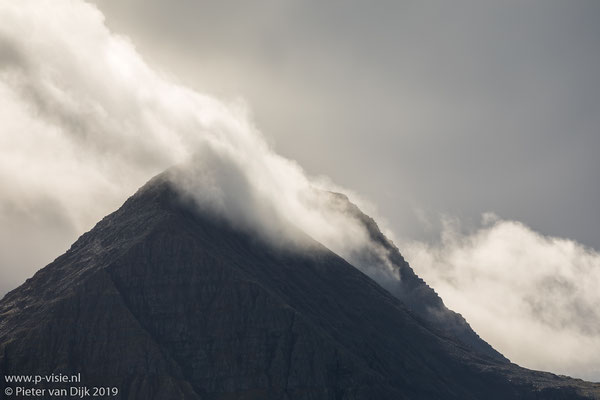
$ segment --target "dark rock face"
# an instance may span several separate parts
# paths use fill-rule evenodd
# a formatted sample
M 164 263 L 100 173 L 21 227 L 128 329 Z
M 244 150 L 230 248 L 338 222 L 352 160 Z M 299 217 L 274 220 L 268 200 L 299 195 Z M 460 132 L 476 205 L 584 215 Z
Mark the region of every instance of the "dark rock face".
M 164 176 L 159 176 L 77 241 L 70 250 L 0 300 L 0 375 L 21 374 L 81 373 L 83 386 L 118 386 L 120 399 L 553 399 L 600 398 L 600 386 L 551 374 L 526 370 L 497 357 L 491 357 L 455 341 L 412 312 L 402 302 L 351 265 L 314 241 L 306 251 L 276 249 L 216 218 L 198 213 L 181 199 Z M 57 384 L 40 384 L 36 387 L 65 387 Z
M 423 281 L 413 270 L 400 253 L 397 247 L 382 233 L 374 220 L 365 214 L 344 195 L 339 193 L 331 193 L 336 207 L 357 220 L 364 226 L 372 241 L 380 246 L 380 252 L 369 252 L 367 248 L 361 252 L 360 257 L 367 258 L 366 263 L 370 261 L 374 263 L 389 265 L 396 270 L 401 279 L 395 280 L 374 278 L 378 283 L 403 302 L 406 306 L 415 316 L 424 320 L 428 326 L 437 331 L 437 333 L 457 342 L 461 345 L 481 354 L 499 361 L 510 362 L 506 358 L 478 336 L 462 316 L 448 309 L 436 292 Z

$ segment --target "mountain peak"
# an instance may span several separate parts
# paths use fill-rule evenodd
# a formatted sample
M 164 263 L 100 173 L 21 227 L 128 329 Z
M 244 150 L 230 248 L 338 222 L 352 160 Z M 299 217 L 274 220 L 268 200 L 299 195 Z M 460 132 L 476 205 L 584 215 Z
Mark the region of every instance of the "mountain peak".
M 118 386 L 119 398 L 138 399 L 266 399 L 309 399 L 497 398 L 594 398 L 599 392 L 598 386 L 549 374 L 529 371 L 461 344 L 417 314 L 411 307 L 333 252 L 318 243 L 304 251 L 271 246 L 268 242 L 198 209 L 179 192 L 166 173 L 154 178 L 114 212 L 77 240 L 70 249 L 0 301 L 0 374 L 22 374 L 81 373 L 85 386 Z M 39 387 L 58 387 L 46 382 Z

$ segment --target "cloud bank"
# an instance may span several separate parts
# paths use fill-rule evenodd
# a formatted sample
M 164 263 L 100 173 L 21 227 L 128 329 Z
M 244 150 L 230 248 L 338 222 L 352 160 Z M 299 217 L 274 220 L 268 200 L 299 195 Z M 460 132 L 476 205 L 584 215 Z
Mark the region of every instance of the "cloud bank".
M 351 261 L 353 255 L 349 251 L 372 245 L 363 226 L 329 201 L 328 196 L 314 188 L 335 189 L 334 185 L 322 178 L 309 178 L 297 164 L 276 154 L 254 126 L 244 103 L 240 100 L 225 102 L 178 84 L 175 79 L 150 68 L 127 38 L 113 34 L 105 27 L 103 14 L 92 5 L 76 0 L 42 1 L 27 0 L 17 3 L 3 0 L 0 4 L 0 19 L 5 22 L 0 29 L 0 117 L 2 122 L 0 169 L 0 234 L 3 239 L 1 253 L 3 291 L 13 287 L 51 258 L 47 253 L 62 245 L 63 249 L 79 234 L 117 206 L 150 177 L 173 165 L 187 165 L 185 187 L 200 205 L 220 213 L 236 223 L 277 238 L 285 226 L 293 225 Z M 385 267 L 377 271 L 379 277 L 394 275 Z M 52 238 L 45 248 L 37 245 L 46 237 Z M 22 253 L 40 255 L 27 258 L 21 258 Z
M 600 253 L 567 239 L 545 236 L 516 221 L 502 220 L 492 214 L 485 214 L 480 228 L 466 233 L 456 220 L 447 220 L 439 244 L 411 243 L 405 245 L 404 253 L 417 273 L 438 291 L 448 307 L 462 314 L 479 335 L 514 362 L 527 367 L 576 376 L 595 381 L 600 380 L 600 301 Z

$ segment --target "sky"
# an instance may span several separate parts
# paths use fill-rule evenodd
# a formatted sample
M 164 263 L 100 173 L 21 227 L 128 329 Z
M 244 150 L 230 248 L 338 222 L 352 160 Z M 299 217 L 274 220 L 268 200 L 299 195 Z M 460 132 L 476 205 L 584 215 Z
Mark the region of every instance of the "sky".
M 600 7 L 596 1 L 530 1 L 526 2 L 434 1 L 257 1 L 182 1 L 173 6 L 157 0 L 97 1 L 111 30 L 129 35 L 141 53 L 158 68 L 171 72 L 188 85 L 224 98 L 243 97 L 250 105 L 256 124 L 273 143 L 279 153 L 299 162 L 309 173 L 326 175 L 372 199 L 401 236 L 431 238 L 439 232 L 439 214 L 449 214 L 477 223 L 482 212 L 494 212 L 503 217 L 520 220 L 545 233 L 572 238 L 588 246 L 600 248 L 598 201 L 600 185 L 594 185 L 600 161 L 595 152 L 600 148 L 600 80 L 597 73 L 600 55 L 598 50 Z M 430 233 L 422 218 L 435 225 Z
M 203 185 L 232 178 L 208 200 L 238 217 L 252 211 L 290 215 L 300 227 L 344 256 L 349 244 L 359 246 L 363 239 L 344 219 L 329 211 L 311 212 L 320 199 L 305 196 L 307 186 L 316 183 L 346 191 L 384 226 L 418 274 L 436 289 L 448 306 L 464 315 L 478 333 L 510 359 L 526 366 L 600 381 L 600 294 L 600 260 L 598 158 L 595 153 L 600 149 L 600 80 L 597 76 L 600 5 L 596 2 L 428 2 L 280 1 L 161 2 L 156 0 L 23 2 L 20 7 L 4 0 L 0 2 L 0 171 L 0 294 L 10 290 L 61 253 L 96 221 L 113 210 L 151 176 L 201 150 L 205 161 L 198 168 L 215 172 L 204 177 Z M 255 204 L 222 201 L 227 193 L 251 195 Z M 335 219 L 333 231 L 321 223 L 324 217 Z

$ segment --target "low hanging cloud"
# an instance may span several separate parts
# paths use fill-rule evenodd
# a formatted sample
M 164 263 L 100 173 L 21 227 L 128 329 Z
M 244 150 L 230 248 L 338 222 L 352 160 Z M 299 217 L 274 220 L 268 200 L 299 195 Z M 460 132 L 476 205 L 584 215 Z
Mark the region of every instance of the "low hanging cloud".
M 527 367 L 576 376 L 596 381 L 600 380 L 600 280 L 600 253 L 567 239 L 545 236 L 519 222 L 499 219 L 491 213 L 483 216 L 482 225 L 474 231 L 465 232 L 456 220 L 446 220 L 440 242 L 436 244 L 414 242 L 404 245 L 404 253 L 416 272 L 435 288 L 450 308 L 461 313 L 484 339 L 514 362 Z
M 104 16 L 94 6 L 78 0 L 24 1 L 16 2 L 1 0 L 0 6 L 0 83 L 0 117 L 2 121 L 0 167 L 0 252 L 1 293 L 13 287 L 66 248 L 76 237 L 118 206 L 141 185 L 154 175 L 174 165 L 186 166 L 185 188 L 201 206 L 208 207 L 244 227 L 257 230 L 273 239 L 286 225 L 293 225 L 349 260 L 357 248 L 378 246 L 369 241 L 364 227 L 329 200 L 326 190 L 340 190 L 324 178 L 311 178 L 294 162 L 276 154 L 253 124 L 246 105 L 240 100 L 225 102 L 178 84 L 174 78 L 153 69 L 145 62 L 128 39 L 110 32 L 104 24 Z M 385 266 L 377 272 L 380 278 L 393 278 L 394 274 Z
M 385 250 L 371 241 L 362 224 L 322 190 L 343 191 L 325 178 L 308 177 L 299 165 L 274 153 L 254 124 L 245 103 L 239 100 L 225 102 L 183 86 L 173 78 L 148 66 L 127 38 L 111 33 L 104 24 L 104 16 L 93 5 L 77 0 L 0 0 L 0 143 L 0 294 L 14 287 L 68 247 L 71 242 L 103 216 L 115 209 L 135 190 L 154 175 L 174 165 L 186 165 L 188 170 L 181 182 L 198 203 L 247 228 L 257 229 L 271 238 L 291 224 L 347 259 L 384 286 L 386 280 L 401 279 L 387 265 Z M 404 249 L 418 271 L 439 291 L 450 307 L 462 312 L 479 333 L 515 361 L 528 366 L 593 377 L 593 361 L 598 359 L 598 298 L 594 291 L 598 278 L 598 255 L 570 241 L 544 238 L 516 222 L 495 221 L 471 235 L 463 236 L 448 227 L 440 247 L 414 243 Z M 374 254 L 363 262 L 360 255 Z

